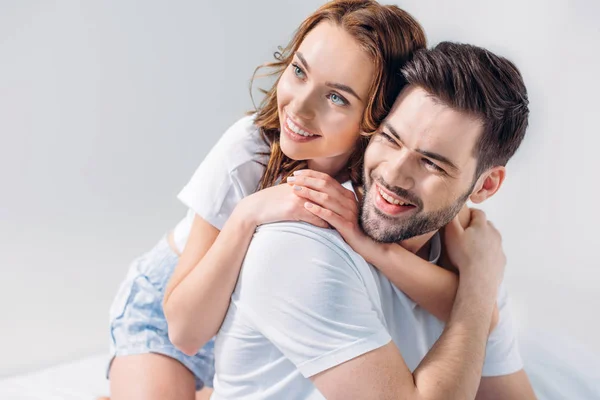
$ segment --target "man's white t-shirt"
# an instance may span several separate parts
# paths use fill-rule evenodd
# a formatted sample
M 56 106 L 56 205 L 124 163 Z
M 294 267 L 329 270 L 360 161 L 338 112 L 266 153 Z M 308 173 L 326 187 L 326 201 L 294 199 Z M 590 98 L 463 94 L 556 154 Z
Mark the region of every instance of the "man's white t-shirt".
M 410 369 L 414 370 L 442 333 L 444 324 L 412 301 L 375 268 L 371 266 L 345 243 L 337 232 L 297 222 L 284 222 L 262 226 L 257 230 L 249 248 L 225 319 L 217 337 L 215 351 L 216 367 L 214 399 L 323 399 L 322 395 L 308 378 L 318 373 L 394 341 Z M 505 289 L 500 289 L 498 299 L 501 320 L 488 339 L 483 376 L 505 375 L 521 370 L 522 366 Z M 439 256 L 439 237 L 434 237 L 430 261 Z
M 250 247 L 217 347 L 217 392 L 214 398 L 322 398 L 307 377 L 385 344 L 393 337 L 408 365 L 413 371 L 443 330 L 443 324 L 418 306 L 348 247 L 336 232 L 298 223 L 282 223 L 261 227 Z M 269 149 L 254 123 L 254 115 L 239 120 L 227 130 L 203 161 L 178 197 L 189 207 L 188 214 L 177 226 L 174 232 L 176 243 L 180 251 L 184 249 L 195 213 L 220 230 L 241 199 L 255 192 L 267 161 Z M 488 342 L 484 376 L 501 375 L 513 372 L 521 368 L 505 291 L 501 290 L 499 297 L 500 321 Z M 300 310 L 277 322 L 278 315 Z M 238 306 L 247 312 L 253 319 L 238 310 Z M 293 290 L 283 290 L 288 284 Z M 263 308 L 261 300 L 270 306 Z M 242 284 L 252 281 L 258 284 Z
M 256 191 L 261 177 L 265 169 L 264 165 L 268 162 L 269 145 L 263 140 L 261 133 L 254 123 L 255 115 L 251 115 L 240 119 L 227 130 L 207 155 L 184 188 L 179 193 L 178 198 L 189 208 L 186 217 L 178 223 L 173 232 L 175 244 L 181 254 L 187 241 L 194 218 L 196 214 L 215 227 L 220 231 L 237 204 L 245 197 Z

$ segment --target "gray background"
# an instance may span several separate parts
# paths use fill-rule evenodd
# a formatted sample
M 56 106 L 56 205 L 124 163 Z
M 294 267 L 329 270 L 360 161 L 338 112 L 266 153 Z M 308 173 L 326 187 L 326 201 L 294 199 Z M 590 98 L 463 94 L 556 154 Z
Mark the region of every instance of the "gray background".
M 252 107 L 247 86 L 254 67 L 269 60 L 277 45 L 285 45 L 295 27 L 323 1 L 115 1 L 66 1 L 0 0 L 0 377 L 107 350 L 108 307 L 130 261 L 152 245 L 186 213 L 175 197 L 222 131 Z M 597 318 L 599 270 L 596 227 L 600 222 L 598 207 L 599 134 L 597 124 L 600 61 L 598 57 L 600 5 L 593 0 L 411 1 L 398 3 L 423 23 L 432 45 L 442 40 L 456 40 L 486 46 L 516 61 L 529 87 L 532 114 L 529 136 L 509 166 L 509 177 L 500 193 L 483 207 L 502 232 L 509 263 L 506 278 L 521 331 L 558 335 L 596 354 L 600 353 Z

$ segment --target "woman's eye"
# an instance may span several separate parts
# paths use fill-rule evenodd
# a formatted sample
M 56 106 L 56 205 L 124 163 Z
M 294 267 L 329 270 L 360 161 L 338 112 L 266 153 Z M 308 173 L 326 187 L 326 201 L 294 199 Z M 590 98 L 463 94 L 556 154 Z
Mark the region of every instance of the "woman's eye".
M 305 76 L 304 72 L 298 65 L 294 63 L 292 65 L 294 72 L 294 73 L 298 78 L 303 79 L 305 78 Z
M 337 105 L 343 106 L 348 104 L 346 100 L 342 97 L 339 95 L 335 93 L 333 93 L 329 95 L 330 102 L 331 101 Z

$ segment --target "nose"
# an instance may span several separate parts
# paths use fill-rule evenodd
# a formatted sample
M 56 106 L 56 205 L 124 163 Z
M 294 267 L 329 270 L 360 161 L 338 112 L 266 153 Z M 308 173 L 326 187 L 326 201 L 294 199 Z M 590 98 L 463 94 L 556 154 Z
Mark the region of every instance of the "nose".
M 316 107 L 316 103 L 315 98 L 316 94 L 314 90 L 309 85 L 305 85 L 302 89 L 297 90 L 294 95 L 293 99 L 290 104 L 290 108 L 293 115 L 305 120 L 311 120 L 315 117 Z
M 391 160 L 384 164 L 384 167 L 382 173 L 382 178 L 388 185 L 400 187 L 406 190 L 412 190 L 415 186 L 415 175 L 414 166 L 409 153 L 406 149 L 403 149 L 394 160 Z

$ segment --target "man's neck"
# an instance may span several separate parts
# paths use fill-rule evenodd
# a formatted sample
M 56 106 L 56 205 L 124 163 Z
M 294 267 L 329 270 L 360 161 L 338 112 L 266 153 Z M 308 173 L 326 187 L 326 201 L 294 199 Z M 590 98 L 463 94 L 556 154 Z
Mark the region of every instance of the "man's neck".
M 430 260 L 429 259 L 431 244 L 431 239 L 438 231 L 433 231 L 420 236 L 414 237 L 400 242 L 399 244 L 406 249 L 426 260 Z

